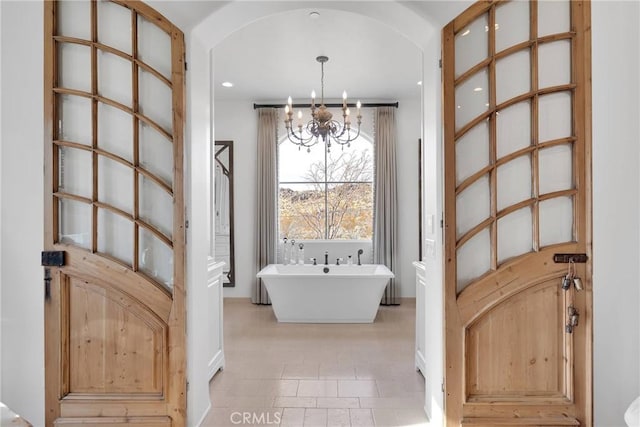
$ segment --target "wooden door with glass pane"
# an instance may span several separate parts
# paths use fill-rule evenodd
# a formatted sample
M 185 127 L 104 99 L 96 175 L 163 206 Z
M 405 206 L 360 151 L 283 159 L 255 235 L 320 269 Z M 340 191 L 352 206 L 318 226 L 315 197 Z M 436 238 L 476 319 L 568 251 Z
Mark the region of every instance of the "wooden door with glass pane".
M 184 426 L 186 405 L 185 352 L 184 213 L 183 190 L 184 34 L 142 1 L 45 1 L 45 251 L 64 252 L 64 265 L 45 268 L 50 279 L 45 292 L 46 426 L 89 425 Z
M 555 1 L 482 1 L 473 5 L 443 29 L 443 62 L 445 173 L 445 408 L 447 425 L 592 425 L 591 351 L 591 315 L 590 56 L 590 5 L 587 1 Z M 584 289 L 562 289 L 563 278 L 571 264 Z M 554 263 L 554 254 L 585 254 L 587 263 Z M 569 310 L 576 310 L 578 324 L 568 329 Z

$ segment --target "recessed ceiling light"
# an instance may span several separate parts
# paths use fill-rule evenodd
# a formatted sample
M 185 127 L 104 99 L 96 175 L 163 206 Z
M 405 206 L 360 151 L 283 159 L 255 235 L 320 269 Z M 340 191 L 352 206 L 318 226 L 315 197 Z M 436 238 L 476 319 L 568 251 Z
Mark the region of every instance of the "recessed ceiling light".
M 461 36 L 465 36 L 469 34 L 470 33 L 470 29 L 468 29 L 462 33 Z
M 475 93 L 476 92 L 479 92 L 483 90 L 483 88 L 481 87 L 478 87 L 474 88 Z
M 232 82 L 226 81 L 222 83 L 222 86 L 225 87 L 229 88 L 234 86 L 234 84 Z
M 315 20 L 319 18 L 320 17 L 320 13 L 316 11 L 313 11 L 309 13 L 309 15 L 310 19 Z
M 422 85 L 422 81 L 418 81 L 417 84 L 417 85 L 421 86 Z

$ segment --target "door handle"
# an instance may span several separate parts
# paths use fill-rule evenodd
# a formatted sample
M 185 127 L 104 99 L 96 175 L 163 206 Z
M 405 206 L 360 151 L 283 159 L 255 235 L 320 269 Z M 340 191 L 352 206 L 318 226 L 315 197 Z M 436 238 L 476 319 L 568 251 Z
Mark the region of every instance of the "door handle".
M 579 320 L 579 314 L 576 308 L 572 305 L 570 306 L 569 306 L 567 310 L 568 320 L 565 329 L 567 333 L 572 333 L 574 328 L 578 326 Z

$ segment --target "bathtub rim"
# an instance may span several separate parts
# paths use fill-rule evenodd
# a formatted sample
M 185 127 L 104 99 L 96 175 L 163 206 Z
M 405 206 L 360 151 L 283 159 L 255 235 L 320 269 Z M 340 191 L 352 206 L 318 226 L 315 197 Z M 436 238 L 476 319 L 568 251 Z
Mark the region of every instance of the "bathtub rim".
M 376 266 L 376 272 L 364 274 L 355 274 L 351 273 L 347 274 L 333 273 L 330 274 L 321 272 L 317 273 L 302 273 L 298 274 L 294 273 L 290 273 L 284 274 L 277 271 L 277 266 L 284 266 L 284 264 L 268 264 L 257 273 L 256 277 L 261 279 L 268 278 L 275 278 L 282 279 L 289 278 L 320 277 L 343 278 L 361 279 L 366 278 L 391 279 L 395 278 L 395 274 L 384 264 L 362 264 L 368 266 Z M 355 265 L 351 266 L 344 265 L 338 266 L 332 265 L 328 265 L 329 269 L 336 268 L 351 268 L 356 269 L 360 266 Z M 313 266 L 311 265 L 300 265 L 299 268 L 312 267 L 322 267 L 322 265 Z M 377 271 L 383 268 L 383 271 Z

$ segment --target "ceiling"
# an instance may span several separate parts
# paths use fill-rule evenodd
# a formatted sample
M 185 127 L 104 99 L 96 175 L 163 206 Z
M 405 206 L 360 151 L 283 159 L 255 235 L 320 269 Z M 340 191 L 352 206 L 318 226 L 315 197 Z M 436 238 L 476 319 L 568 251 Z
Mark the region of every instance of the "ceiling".
M 417 84 L 422 74 L 422 53 L 416 46 L 387 27 L 364 16 L 341 11 L 322 9 L 299 9 L 291 12 L 269 16 L 237 31 L 221 42 L 213 51 L 215 95 L 217 99 L 248 99 L 254 101 L 283 101 L 290 95 L 297 101 L 308 101 L 312 90 L 320 97 L 321 68 L 315 57 L 325 54 L 330 59 L 325 65 L 325 98 L 340 99 L 345 89 L 350 99 L 391 100 L 420 96 L 420 88 Z M 220 86 L 223 81 L 233 82 L 235 87 L 227 88 Z M 312 12 L 320 14 L 315 18 L 309 17 Z
M 364 15 L 332 9 L 331 2 L 315 1 L 291 2 L 291 11 L 267 16 L 233 32 L 213 49 L 214 65 L 214 91 L 216 100 L 239 100 L 269 103 L 274 102 L 283 103 L 290 94 L 295 102 L 308 103 L 312 88 L 320 96 L 320 65 L 315 58 L 319 55 L 326 55 L 330 59 L 325 65 L 325 100 L 340 100 L 343 90 L 347 91 L 350 101 L 391 101 L 421 97 L 422 50 L 389 27 Z M 150 4 L 186 32 L 196 26 L 211 14 L 232 3 L 228 1 L 150 0 Z M 417 15 L 433 22 L 447 22 L 468 5 L 469 1 L 400 1 L 399 3 Z M 220 85 L 226 80 L 235 85 L 229 89 Z M 320 14 L 315 19 L 310 16 L 311 11 Z M 363 8 L 368 2 L 362 1 Z M 308 8 L 298 8 L 309 4 Z

